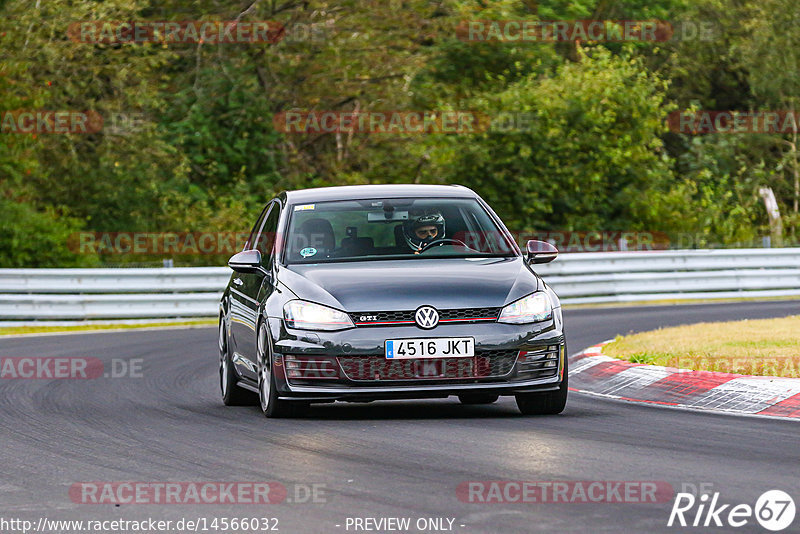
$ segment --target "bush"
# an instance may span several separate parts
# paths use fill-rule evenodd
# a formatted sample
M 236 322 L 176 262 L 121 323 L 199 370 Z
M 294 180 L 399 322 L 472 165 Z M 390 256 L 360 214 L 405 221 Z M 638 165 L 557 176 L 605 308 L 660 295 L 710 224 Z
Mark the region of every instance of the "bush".
M 76 254 L 69 250 L 68 245 L 69 236 L 80 229 L 80 220 L 68 217 L 61 217 L 52 210 L 38 211 L 29 204 L 6 199 L 0 199 L 0 227 L 4 228 L 0 236 L 0 266 L 5 268 L 64 267 L 92 266 L 99 260 L 94 256 Z

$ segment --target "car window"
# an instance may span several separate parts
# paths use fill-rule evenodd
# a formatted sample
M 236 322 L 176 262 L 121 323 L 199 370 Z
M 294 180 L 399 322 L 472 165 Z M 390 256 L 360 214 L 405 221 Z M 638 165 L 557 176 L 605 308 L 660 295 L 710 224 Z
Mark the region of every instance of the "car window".
M 403 258 L 416 259 L 450 256 L 516 255 L 503 232 L 476 199 L 401 199 L 375 199 L 355 201 L 336 201 L 290 206 L 290 218 L 285 260 L 289 263 L 306 263 Z
M 274 202 L 256 239 L 254 248 L 260 252 L 262 257 L 262 265 L 265 266 L 271 263 L 280 215 L 280 208 L 277 202 Z
M 254 244 L 256 240 L 256 236 L 263 225 L 265 219 L 268 214 L 271 207 L 273 203 L 269 203 L 262 211 L 253 227 L 245 244 L 244 250 L 249 250 L 255 248 Z

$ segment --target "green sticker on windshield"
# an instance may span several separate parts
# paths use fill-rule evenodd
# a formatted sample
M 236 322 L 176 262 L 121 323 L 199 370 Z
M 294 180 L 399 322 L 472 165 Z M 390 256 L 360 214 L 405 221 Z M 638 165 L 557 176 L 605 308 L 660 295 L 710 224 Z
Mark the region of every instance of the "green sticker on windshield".
M 318 250 L 312 247 L 308 247 L 306 248 L 305 248 L 300 251 L 300 255 L 304 258 L 316 255 Z

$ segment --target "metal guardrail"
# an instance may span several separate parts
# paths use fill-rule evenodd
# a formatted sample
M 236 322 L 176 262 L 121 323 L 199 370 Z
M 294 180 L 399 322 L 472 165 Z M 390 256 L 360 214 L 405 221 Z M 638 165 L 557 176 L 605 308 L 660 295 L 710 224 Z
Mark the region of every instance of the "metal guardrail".
M 791 296 L 800 295 L 800 248 L 778 249 L 684 250 L 676 251 L 586 253 L 564 254 L 551 264 L 536 266 L 535 270 L 552 286 L 564 304 L 629 302 L 686 299 L 715 299 Z
M 231 270 L 226 267 L 200 267 L 196 268 L 45 269 L 0 269 L 0 321 L 174 318 L 212 317 L 216 315 L 220 296 L 231 275 Z
M 42 294 L 127 293 L 177 293 L 217 291 L 221 292 L 231 275 L 231 270 L 226 267 L 192 267 L 188 268 L 132 268 L 98 269 L 0 269 L 0 295 L 12 293 Z
M 753 249 L 588 253 L 563 254 L 551 264 L 536 266 L 536 270 L 557 292 L 565 304 L 622 302 L 691 299 L 792 296 L 800 295 L 800 248 L 790 249 Z M 226 267 L 194 268 L 96 269 L 0 269 L 0 321 L 129 319 L 191 317 L 213 317 L 217 313 L 219 297 L 232 272 Z

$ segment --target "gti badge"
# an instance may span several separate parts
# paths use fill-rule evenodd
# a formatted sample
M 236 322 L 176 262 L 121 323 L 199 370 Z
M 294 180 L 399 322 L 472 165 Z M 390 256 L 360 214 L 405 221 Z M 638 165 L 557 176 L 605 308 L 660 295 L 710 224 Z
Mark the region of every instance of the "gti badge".
M 439 323 L 439 315 L 436 309 L 430 306 L 422 306 L 416 310 L 415 317 L 416 324 L 421 328 L 426 329 L 432 329 Z

